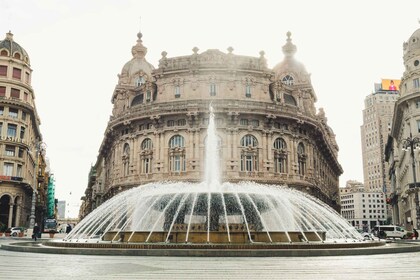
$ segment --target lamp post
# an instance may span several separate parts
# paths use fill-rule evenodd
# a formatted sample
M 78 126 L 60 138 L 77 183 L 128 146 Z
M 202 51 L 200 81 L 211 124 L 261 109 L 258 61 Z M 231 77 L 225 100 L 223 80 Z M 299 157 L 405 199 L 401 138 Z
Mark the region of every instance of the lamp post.
M 410 131 L 410 136 L 402 140 L 403 147 L 404 151 L 410 149 L 410 154 L 412 162 L 413 184 L 414 185 L 409 188 L 414 190 L 415 197 L 416 215 L 416 227 L 418 228 L 420 225 L 420 216 L 419 199 L 417 183 L 416 176 L 415 164 L 415 160 L 414 149 L 416 145 L 420 143 L 420 138 L 418 137 L 413 137 L 411 132 Z
M 35 209 L 36 205 L 37 191 L 38 163 L 39 143 L 36 143 L 35 148 L 35 164 L 34 169 L 33 188 L 32 199 L 31 204 L 31 208 L 30 219 L 29 228 L 33 229 L 33 228 L 35 224 Z

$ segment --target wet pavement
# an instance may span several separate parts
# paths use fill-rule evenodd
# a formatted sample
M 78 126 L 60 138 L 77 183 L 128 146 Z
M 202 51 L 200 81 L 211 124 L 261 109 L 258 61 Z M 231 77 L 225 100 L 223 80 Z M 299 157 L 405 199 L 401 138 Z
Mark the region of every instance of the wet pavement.
M 95 279 L 216 279 L 382 279 L 420 279 L 420 252 L 379 255 L 327 257 L 299 257 L 258 258 L 174 257 L 107 256 L 66 255 L 27 253 L 0 250 L 0 279 L 66 279 L 70 278 Z M 0 245 L 21 240 L 28 241 L 28 239 L 15 239 L 0 237 Z

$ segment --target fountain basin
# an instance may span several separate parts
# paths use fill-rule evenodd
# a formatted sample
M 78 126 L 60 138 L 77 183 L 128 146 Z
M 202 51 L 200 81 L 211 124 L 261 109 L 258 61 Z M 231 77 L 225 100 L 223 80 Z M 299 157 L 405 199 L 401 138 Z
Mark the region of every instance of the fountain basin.
M 243 244 L 255 242 L 262 242 L 266 243 L 277 242 L 283 243 L 292 242 L 321 242 L 326 240 L 326 232 L 302 232 L 298 231 L 292 232 L 256 232 L 251 231 L 251 239 L 246 231 L 236 231 L 230 232 L 230 241 L 226 232 L 220 231 L 212 232 L 208 233 L 207 231 L 195 231 L 189 233 L 188 239 L 188 243 L 198 243 L 204 244 L 208 242 L 215 244 L 223 244 L 236 243 Z M 103 236 L 103 241 L 113 241 L 128 242 L 129 238 L 131 243 L 142 242 L 157 243 L 165 242 L 170 243 L 184 243 L 187 236 L 187 231 L 173 231 L 169 234 L 166 232 L 153 232 L 150 236 L 150 232 L 126 232 L 110 231 Z

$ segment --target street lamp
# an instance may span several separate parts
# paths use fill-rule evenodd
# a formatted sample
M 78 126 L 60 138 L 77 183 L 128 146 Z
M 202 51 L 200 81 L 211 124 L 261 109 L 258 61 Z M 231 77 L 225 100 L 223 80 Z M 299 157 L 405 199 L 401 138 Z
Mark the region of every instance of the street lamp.
M 39 143 L 36 143 L 35 148 L 35 161 L 33 183 L 33 191 L 32 195 L 31 208 L 30 219 L 29 228 L 33 228 L 35 224 L 35 212 L 37 192 L 37 187 L 38 183 L 37 179 L 38 175 L 38 159 L 39 147 Z
M 419 198 L 417 184 L 416 176 L 415 163 L 414 149 L 416 145 L 420 143 L 420 138 L 418 137 L 413 137 L 411 132 L 410 131 L 410 136 L 402 140 L 403 148 L 404 152 L 410 149 L 410 154 L 412 162 L 413 184 L 414 185 L 409 185 L 409 189 L 414 189 L 415 196 L 416 216 L 416 227 L 418 228 L 420 225 L 420 215 Z

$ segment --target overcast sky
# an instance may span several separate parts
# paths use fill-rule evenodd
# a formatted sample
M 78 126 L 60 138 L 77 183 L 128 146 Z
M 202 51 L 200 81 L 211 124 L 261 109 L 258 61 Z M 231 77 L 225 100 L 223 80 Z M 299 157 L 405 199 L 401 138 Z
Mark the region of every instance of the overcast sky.
M 143 44 L 149 49 L 145 58 L 157 68 L 162 51 L 167 51 L 169 57 L 192 54 L 193 47 L 199 47 L 200 53 L 208 49 L 218 49 L 224 52 L 232 45 L 235 54 L 258 57 L 261 50 L 265 51 L 270 68 L 283 60 L 282 46 L 286 43 L 286 32 L 292 31 L 292 39 L 298 50 L 295 56 L 311 74 L 313 87 L 318 98 L 316 108 L 324 108 L 329 123 L 336 135 L 340 150 L 338 158 L 345 172 L 340 178 L 340 186 L 344 186 L 347 180 L 363 181 L 360 128 L 365 97 L 373 91 L 375 83 L 380 83 L 382 78 L 401 79 L 403 71 L 402 46 L 419 26 L 420 0 L 389 1 L 385 0 L 353 1 L 324 0 L 290 1 L 277 0 L 241 1 L 213 0 L 209 1 L 189 0 L 166 1 L 116 0 L 56 0 L 0 0 L 0 38 L 11 29 L 15 39 L 29 54 L 33 71 L 32 84 L 35 93 L 37 110 L 41 120 L 41 130 L 56 183 L 56 198 L 68 201 L 67 215 L 76 218 L 81 197 L 86 187 L 90 166 L 95 163 L 112 108 L 111 97 L 117 82 L 117 76 L 125 63 L 131 59 L 131 47 L 135 45 L 139 28 L 143 34 Z

